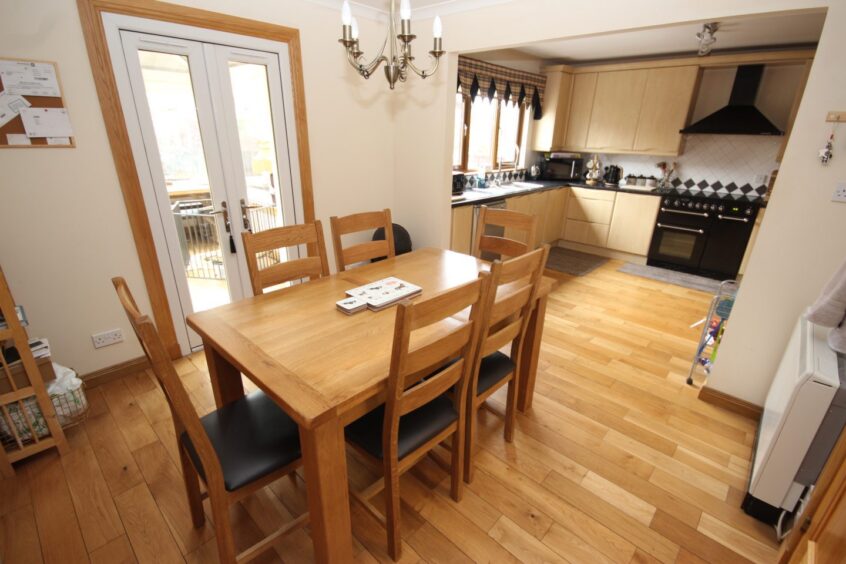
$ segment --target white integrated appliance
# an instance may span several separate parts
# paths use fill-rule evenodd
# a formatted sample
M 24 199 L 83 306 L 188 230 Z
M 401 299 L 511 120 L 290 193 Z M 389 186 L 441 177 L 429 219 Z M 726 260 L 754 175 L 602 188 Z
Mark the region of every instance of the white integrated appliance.
M 797 323 L 769 390 L 760 424 L 748 490 L 742 508 L 749 514 L 765 522 L 775 525 L 779 537 L 784 535 L 800 509 L 800 500 L 804 500 L 810 492 L 828 458 L 831 451 L 846 423 L 846 364 L 843 357 L 832 350 L 827 343 L 828 329 L 813 324 L 802 317 Z

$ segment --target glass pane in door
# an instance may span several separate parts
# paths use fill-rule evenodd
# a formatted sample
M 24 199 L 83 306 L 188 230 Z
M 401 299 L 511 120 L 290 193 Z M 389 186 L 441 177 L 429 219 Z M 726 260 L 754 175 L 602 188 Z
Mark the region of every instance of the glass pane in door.
M 246 184 L 249 223 L 252 233 L 284 225 L 280 183 L 285 181 L 279 174 L 267 69 L 263 64 L 229 61 L 228 66 L 232 88 L 239 140 Z M 264 268 L 288 260 L 288 254 L 285 248 L 264 253 L 258 257 L 259 267 Z
M 231 302 L 223 257 L 221 243 L 225 241 L 228 246 L 228 236 L 221 237 L 214 208 L 188 60 L 187 56 L 140 50 L 138 52 L 144 85 L 162 165 L 172 218 L 175 223 L 192 303 L 193 312 L 201 311 Z

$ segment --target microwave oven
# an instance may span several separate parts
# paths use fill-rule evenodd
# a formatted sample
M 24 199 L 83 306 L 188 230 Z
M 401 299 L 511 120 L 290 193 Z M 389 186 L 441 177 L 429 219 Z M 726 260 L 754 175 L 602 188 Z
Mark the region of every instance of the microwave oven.
M 577 153 L 554 152 L 545 154 L 542 166 L 541 178 L 547 180 L 577 180 L 581 178 L 583 166 L 583 159 L 581 154 Z

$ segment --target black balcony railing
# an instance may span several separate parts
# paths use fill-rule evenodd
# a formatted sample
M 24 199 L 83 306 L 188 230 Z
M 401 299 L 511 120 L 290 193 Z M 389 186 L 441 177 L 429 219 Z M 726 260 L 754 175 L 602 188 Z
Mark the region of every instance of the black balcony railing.
M 197 279 L 220 280 L 226 279 L 222 251 L 223 247 L 228 253 L 229 241 L 222 245 L 218 231 L 216 215 L 212 215 L 213 207 L 210 199 L 193 199 L 173 202 L 171 208 L 178 234 L 181 253 L 187 277 Z M 249 209 L 252 230 L 258 232 L 280 225 L 277 208 L 271 206 Z M 281 262 L 278 250 L 260 254 L 258 260 L 261 269 Z M 230 215 L 230 221 L 240 221 L 240 216 Z

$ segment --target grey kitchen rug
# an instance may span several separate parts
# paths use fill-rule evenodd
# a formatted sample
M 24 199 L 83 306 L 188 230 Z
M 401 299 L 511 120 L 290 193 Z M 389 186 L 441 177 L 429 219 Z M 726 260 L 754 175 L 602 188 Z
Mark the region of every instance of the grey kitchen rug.
M 606 263 L 610 259 L 603 257 L 594 255 L 573 250 L 556 247 L 552 247 L 550 251 L 546 267 L 559 272 L 576 276 L 582 276 L 587 274 Z
M 703 291 L 710 293 L 715 293 L 719 290 L 720 281 L 696 275 L 676 271 L 652 266 L 631 263 L 626 262 L 618 271 L 630 274 L 668 283 L 691 289 Z

